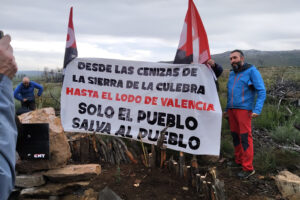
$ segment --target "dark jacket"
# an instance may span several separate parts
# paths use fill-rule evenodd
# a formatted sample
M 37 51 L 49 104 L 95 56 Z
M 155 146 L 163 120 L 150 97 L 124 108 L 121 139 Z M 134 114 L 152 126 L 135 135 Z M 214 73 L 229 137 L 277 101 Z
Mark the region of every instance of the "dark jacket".
M 216 76 L 217 77 L 218 77 L 222 74 L 223 70 L 222 66 L 216 63 L 215 62 L 215 67 L 212 68 Z
M 213 70 L 216 76 L 217 79 L 221 74 L 222 74 L 223 70 L 222 66 L 216 63 L 215 62 L 215 67 L 212 67 Z M 219 91 L 219 85 L 218 80 L 215 80 L 215 84 L 216 84 L 217 91 Z

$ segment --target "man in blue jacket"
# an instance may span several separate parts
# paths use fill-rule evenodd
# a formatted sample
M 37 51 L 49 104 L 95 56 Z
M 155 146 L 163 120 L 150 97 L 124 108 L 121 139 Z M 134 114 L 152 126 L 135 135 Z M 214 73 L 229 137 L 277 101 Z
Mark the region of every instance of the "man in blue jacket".
M 235 149 L 235 163 L 242 166 L 243 171 L 239 172 L 238 175 L 241 178 L 247 178 L 255 173 L 253 166 L 253 142 L 251 126 L 251 119 L 257 117 L 261 112 L 266 96 L 266 92 L 263 80 L 259 72 L 256 67 L 244 62 L 244 53 L 240 50 L 233 50 L 230 55 L 230 61 L 233 69 L 230 73 L 227 88 L 227 102 L 226 111 L 223 116 L 228 117 L 231 132 Z M 254 100 L 257 95 L 256 101 Z
M 31 80 L 27 77 L 24 77 L 22 83 L 20 83 L 17 87 L 14 92 L 14 97 L 21 102 L 22 108 L 26 108 L 30 110 L 35 110 L 36 106 L 35 104 L 35 100 L 34 89 L 38 89 L 37 97 L 38 96 L 42 96 L 41 95 L 43 91 L 43 87 L 37 83 L 33 81 L 29 81 Z
M 15 114 L 13 98 L 13 89 L 11 80 L 14 76 L 17 70 L 17 66 L 13 54 L 13 50 L 10 44 L 11 39 L 9 35 L 5 35 L 0 41 L 0 200 L 7 200 L 10 194 L 14 187 L 15 175 L 15 157 L 16 149 L 17 131 L 15 121 Z

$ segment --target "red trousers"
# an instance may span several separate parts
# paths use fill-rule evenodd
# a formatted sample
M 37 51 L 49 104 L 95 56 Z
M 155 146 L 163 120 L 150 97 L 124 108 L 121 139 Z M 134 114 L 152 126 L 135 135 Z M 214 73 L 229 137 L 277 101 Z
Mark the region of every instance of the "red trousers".
M 244 171 L 251 171 L 254 169 L 253 166 L 253 141 L 251 125 L 251 116 L 252 112 L 247 110 L 239 109 L 229 109 L 228 111 L 229 119 L 229 123 L 234 145 L 235 151 L 235 162 L 242 165 Z

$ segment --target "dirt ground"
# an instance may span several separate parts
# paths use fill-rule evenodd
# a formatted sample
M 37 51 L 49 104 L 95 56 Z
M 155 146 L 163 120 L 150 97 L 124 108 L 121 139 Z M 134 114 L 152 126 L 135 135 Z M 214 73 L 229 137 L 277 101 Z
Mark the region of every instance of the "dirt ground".
M 102 166 L 102 171 L 101 175 L 92 180 L 89 186 L 91 188 L 96 192 L 99 192 L 107 186 L 123 199 L 126 200 L 150 200 L 154 199 L 167 200 L 188 200 L 205 199 L 201 193 L 197 193 L 195 188 L 191 187 L 186 180 L 177 177 L 166 169 L 157 168 L 153 169 L 147 168 L 142 165 L 127 164 L 129 165 L 120 165 L 120 171 L 117 170 L 116 166 Z M 239 179 L 236 175 L 240 169 L 228 167 L 226 161 L 219 163 L 213 165 L 217 167 L 217 177 L 225 182 L 225 194 L 227 200 L 266 200 L 270 199 L 283 200 L 278 190 L 272 177 L 267 177 L 256 174 L 248 179 L 244 180 Z M 78 199 L 82 198 L 83 191 L 77 193 Z M 139 186 L 135 186 L 133 185 L 139 182 Z M 184 186 L 188 188 L 188 190 L 183 190 Z M 200 166 L 204 168 L 211 166 Z
M 158 167 L 156 168 L 148 168 L 139 162 L 139 164 L 121 164 L 119 168 L 115 165 L 112 165 L 102 162 L 101 165 L 102 170 L 100 175 L 92 179 L 88 187 L 84 189 L 73 191 L 73 194 L 57 198 L 64 200 L 94 200 L 98 199 L 98 193 L 106 187 L 108 187 L 124 200 L 183 200 L 205 199 L 203 193 L 199 192 L 196 192 L 196 188 L 191 186 L 189 182 L 183 178 L 180 178 L 166 168 L 162 169 Z M 216 161 L 212 162 L 205 159 L 205 157 L 198 157 L 198 162 L 200 170 L 200 174 L 203 175 L 212 167 L 216 167 L 217 178 L 222 181 L 224 181 L 225 189 L 225 200 L 284 200 L 278 190 L 274 180 L 274 176 L 270 175 L 262 175 L 258 172 L 254 175 L 247 179 L 239 179 L 236 174 L 242 169 L 231 167 L 227 164 L 231 161 L 230 154 Z M 270 140 L 261 133 L 259 135 L 254 132 L 254 142 L 256 152 L 260 151 L 262 146 L 271 145 Z M 73 163 L 76 164 L 83 164 L 81 163 Z M 190 158 L 185 160 L 190 160 Z
M 224 164 L 218 167 L 217 170 L 219 173 L 219 179 L 224 181 L 225 187 L 226 199 L 235 200 L 262 200 L 273 199 L 282 200 L 281 195 L 277 188 L 276 183 L 275 185 L 274 177 L 267 176 L 263 176 L 257 173 L 247 179 L 243 180 L 237 177 L 237 173 L 241 170 L 237 168 L 232 168 L 227 166 Z

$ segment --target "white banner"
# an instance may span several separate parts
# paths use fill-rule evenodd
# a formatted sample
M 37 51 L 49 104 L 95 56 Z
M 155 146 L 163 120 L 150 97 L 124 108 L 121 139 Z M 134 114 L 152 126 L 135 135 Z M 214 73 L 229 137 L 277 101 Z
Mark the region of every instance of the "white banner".
M 93 58 L 75 58 L 66 68 L 61 97 L 61 121 L 65 131 L 74 132 L 97 133 L 131 139 L 140 140 L 139 133 L 143 142 L 156 144 L 161 131 L 168 125 L 165 137 L 164 143 L 168 148 L 193 154 L 219 155 L 222 112 L 213 76 L 208 68 L 204 65 L 171 64 L 120 60 Z

